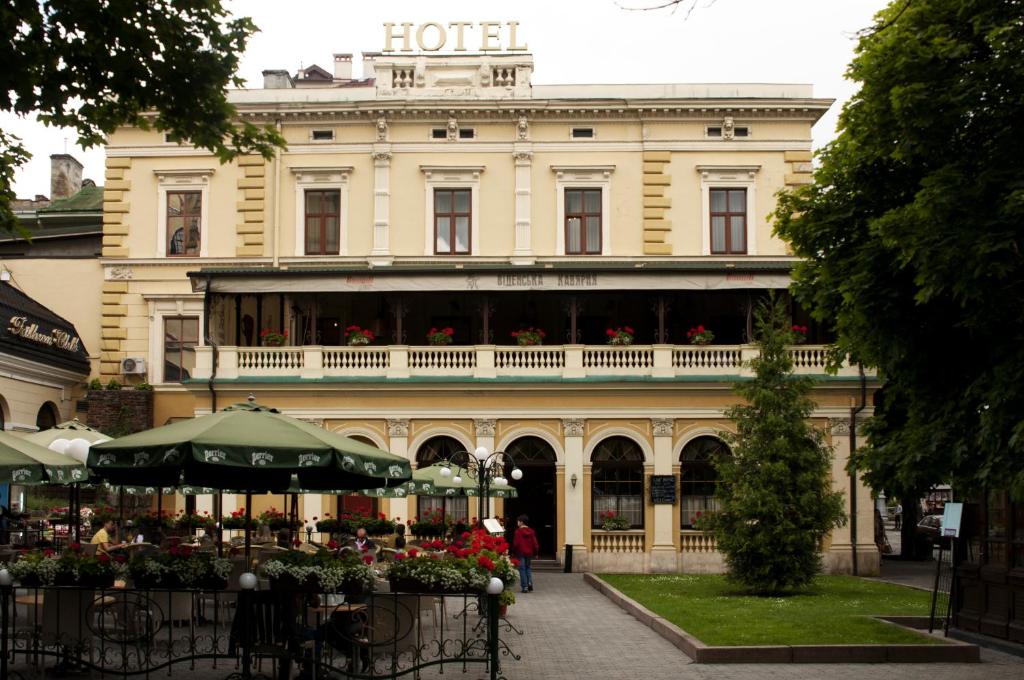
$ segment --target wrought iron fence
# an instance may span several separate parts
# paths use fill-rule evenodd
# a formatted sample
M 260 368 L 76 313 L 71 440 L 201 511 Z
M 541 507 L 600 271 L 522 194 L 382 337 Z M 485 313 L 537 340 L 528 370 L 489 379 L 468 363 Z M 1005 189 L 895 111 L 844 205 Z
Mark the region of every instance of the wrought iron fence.
M 303 590 L 270 588 L 259 590 L 184 590 L 60 587 L 20 588 L 0 585 L 0 678 L 26 680 L 51 671 L 90 672 L 118 677 L 147 676 L 176 669 L 222 672 L 229 678 L 289 678 L 296 670 L 301 678 L 398 678 L 434 667 L 454 666 L 463 672 L 479 667 L 493 679 L 502 678 L 501 659 L 519 659 L 500 635 L 521 632 L 500 615 L 499 596 L 471 593 L 441 594 L 373 592 L 349 597 Z

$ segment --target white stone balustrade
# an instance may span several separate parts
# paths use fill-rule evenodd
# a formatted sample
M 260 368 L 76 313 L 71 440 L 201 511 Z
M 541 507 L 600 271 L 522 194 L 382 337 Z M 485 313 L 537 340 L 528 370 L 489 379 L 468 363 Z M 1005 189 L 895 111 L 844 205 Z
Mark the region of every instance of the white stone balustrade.
M 645 534 L 644 530 L 624 531 L 613 531 L 593 530 L 591 534 L 591 553 L 645 553 Z
M 712 535 L 699 530 L 680 530 L 680 551 L 686 553 L 710 553 L 717 552 L 716 541 Z
M 318 379 L 329 377 L 361 377 L 404 378 L 433 376 L 475 378 L 533 377 L 553 379 L 599 377 L 658 378 L 694 377 L 725 378 L 752 375 L 749 363 L 759 352 L 754 345 L 677 346 L 673 345 L 588 346 L 578 345 L 527 346 L 395 346 L 297 347 L 245 347 L 223 346 L 218 349 L 216 378 L 268 377 Z M 828 349 L 824 346 L 800 345 L 789 348 L 797 374 L 824 375 Z M 196 363 L 192 379 L 207 380 L 213 372 L 213 347 L 196 347 Z M 848 378 L 858 376 L 856 368 L 844 365 L 837 374 Z

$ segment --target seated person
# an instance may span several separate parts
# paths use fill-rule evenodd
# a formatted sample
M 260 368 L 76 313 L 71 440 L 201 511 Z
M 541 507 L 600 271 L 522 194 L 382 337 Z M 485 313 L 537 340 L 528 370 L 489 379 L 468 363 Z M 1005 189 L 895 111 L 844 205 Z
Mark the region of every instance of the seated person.
M 253 543 L 258 544 L 266 544 L 275 542 L 269 525 L 265 524 L 260 524 L 253 539 Z
M 114 520 L 107 520 L 99 530 L 91 537 L 90 543 L 97 546 L 97 553 L 108 553 L 115 549 L 123 547 L 121 543 L 114 544 L 112 535 L 115 531 Z
M 359 527 L 356 532 L 355 536 L 352 540 L 349 545 L 361 553 L 371 551 L 376 549 L 376 545 L 367 535 L 366 529 L 363 527 Z
M 279 547 L 287 549 L 291 548 L 290 532 L 286 529 L 282 529 L 277 532 L 276 545 Z

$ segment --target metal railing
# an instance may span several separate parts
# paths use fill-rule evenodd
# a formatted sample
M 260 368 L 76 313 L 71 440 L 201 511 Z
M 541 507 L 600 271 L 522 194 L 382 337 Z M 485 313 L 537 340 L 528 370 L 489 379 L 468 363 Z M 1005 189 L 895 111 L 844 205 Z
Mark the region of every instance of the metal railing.
M 26 678 L 42 671 L 88 672 L 117 677 L 144 676 L 161 671 L 170 674 L 174 669 L 226 671 L 232 678 L 287 677 L 294 668 L 302 671 L 303 677 L 398 678 L 435 666 L 483 670 L 492 679 L 501 677 L 500 658 L 518 659 L 499 634 L 517 630 L 499 612 L 499 596 L 470 593 L 438 594 L 373 592 L 344 596 L 300 589 L 210 590 L 60 587 L 19 588 L 0 585 L 0 678 Z

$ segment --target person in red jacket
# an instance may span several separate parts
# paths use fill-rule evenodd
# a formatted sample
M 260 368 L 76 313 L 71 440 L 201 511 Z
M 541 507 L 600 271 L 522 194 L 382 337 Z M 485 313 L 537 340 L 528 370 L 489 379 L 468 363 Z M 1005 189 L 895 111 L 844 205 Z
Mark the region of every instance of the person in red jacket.
M 513 554 L 519 561 L 518 567 L 522 592 L 524 593 L 533 591 L 531 564 L 531 559 L 539 554 L 539 545 L 534 530 L 527 526 L 528 520 L 527 515 L 520 515 L 517 519 L 517 527 L 513 539 L 512 550 Z

